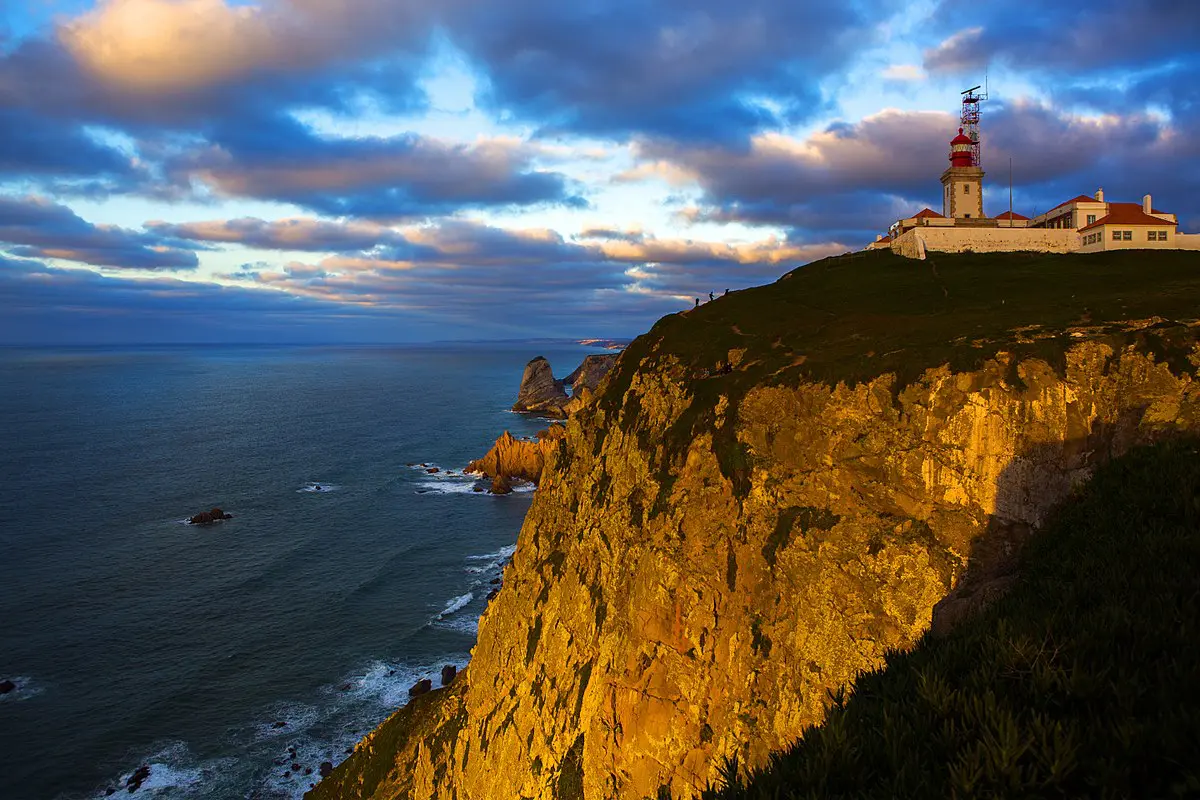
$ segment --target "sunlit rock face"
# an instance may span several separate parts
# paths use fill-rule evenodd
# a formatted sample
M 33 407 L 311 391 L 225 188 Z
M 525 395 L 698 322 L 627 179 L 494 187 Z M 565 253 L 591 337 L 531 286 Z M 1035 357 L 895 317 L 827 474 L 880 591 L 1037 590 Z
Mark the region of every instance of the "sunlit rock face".
M 540 413 L 548 416 L 559 417 L 565 416 L 564 408 L 569 400 L 562 381 L 555 379 L 549 361 L 541 355 L 529 361 L 525 368 L 522 377 L 517 400 L 513 406 L 513 411 Z
M 1049 509 L 1101 463 L 1140 442 L 1200 428 L 1200 395 L 1188 369 L 1173 370 L 1142 350 L 1084 338 L 1067 350 L 1058 370 L 1038 358 L 1015 359 L 1002 352 L 969 372 L 932 367 L 901 389 L 890 373 L 853 385 L 810 382 L 755 386 L 734 404 L 719 396 L 713 429 L 676 446 L 662 435 L 696 402 L 696 377 L 676 361 L 658 356 L 654 368 L 621 362 L 626 379 L 605 381 L 598 399 L 567 420 L 564 437 L 547 449 L 540 484 L 500 592 L 481 620 L 477 645 L 465 677 L 391 718 L 313 792 L 314 797 L 511 798 L 647 798 L 667 786 L 678 799 L 709 783 L 727 756 L 755 766 L 823 718 L 831 694 L 861 671 L 879 666 L 888 649 L 911 647 L 936 619 L 951 626 L 1010 576 L 1015 554 Z M 732 471 L 727 451 L 732 441 L 740 454 Z M 725 363 L 737 370 L 741 355 L 731 352 Z
M 540 481 L 546 458 L 557 449 L 558 443 L 565 435 L 565 429 L 559 424 L 554 424 L 538 433 L 535 441 L 515 439 L 507 430 L 500 436 L 490 450 L 481 458 L 468 464 L 466 471 L 494 478 L 500 476 L 536 483 Z

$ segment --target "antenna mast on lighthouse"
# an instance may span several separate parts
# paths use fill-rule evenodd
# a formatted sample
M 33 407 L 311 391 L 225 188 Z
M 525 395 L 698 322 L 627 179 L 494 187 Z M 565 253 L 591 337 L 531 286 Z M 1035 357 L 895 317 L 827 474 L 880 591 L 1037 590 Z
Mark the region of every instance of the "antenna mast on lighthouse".
M 988 98 L 987 89 L 981 94 L 976 92 L 984 86 L 978 85 L 962 92 L 962 106 L 960 122 L 966 136 L 972 140 L 971 152 L 971 166 L 981 167 L 980 140 L 979 124 L 981 115 L 980 108 L 980 103 Z

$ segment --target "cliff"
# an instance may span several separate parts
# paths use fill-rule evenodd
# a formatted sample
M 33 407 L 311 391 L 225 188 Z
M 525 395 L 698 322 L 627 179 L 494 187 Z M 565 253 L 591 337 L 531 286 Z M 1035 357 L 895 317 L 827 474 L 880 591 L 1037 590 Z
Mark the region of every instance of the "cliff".
M 885 252 L 831 259 L 796 270 L 770 286 L 739 292 L 685 314 L 666 317 L 624 351 L 594 400 L 566 422 L 564 438 L 546 453 L 541 481 L 500 592 L 483 616 L 471 665 L 453 686 L 395 714 L 310 794 L 314 797 L 565 798 L 690 797 L 716 778 L 726 757 L 757 767 L 825 717 L 833 691 L 884 663 L 885 653 L 911 648 L 934 623 L 949 629 L 1006 592 L 1022 546 L 1055 505 L 1103 463 L 1140 443 L 1200 430 L 1196 302 L 1200 295 L 1200 256 L 1185 253 L 1077 255 L 942 255 L 918 265 Z

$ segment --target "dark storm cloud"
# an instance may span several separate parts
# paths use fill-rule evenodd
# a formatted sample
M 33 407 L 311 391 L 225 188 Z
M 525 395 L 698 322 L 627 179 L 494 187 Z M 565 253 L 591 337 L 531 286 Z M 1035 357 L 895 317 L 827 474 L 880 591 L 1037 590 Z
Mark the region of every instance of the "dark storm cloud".
M 774 0 L 673 2 L 601 1 L 565 3 L 554 0 L 520 0 L 501 4 L 458 3 L 447 14 L 448 37 L 469 54 L 490 80 L 487 103 L 548 129 L 623 137 L 638 132 L 677 139 L 732 141 L 761 128 L 809 118 L 823 108 L 819 82 L 840 69 L 860 49 L 869 44 L 878 15 L 895 3 L 781 2 Z M 770 107 L 754 102 L 764 97 L 774 101 Z
M 1196 42 L 1200 24 L 1200 4 L 1175 0 L 1098 0 L 1084 4 L 1058 3 L 1042 4 L 1028 13 L 1018 13 L 1011 3 L 965 3 L 958 0 L 944 0 L 930 17 L 948 38 L 925 53 L 925 68 L 931 71 L 956 72 L 975 70 L 986 63 L 999 61 L 1023 71 L 1053 68 L 1058 72 L 1044 74 L 1051 82 L 1080 73 L 1108 73 L 1116 70 L 1167 65 L 1177 58 L 1194 61 L 1197 57 Z
M 17 178 L 32 178 L 47 176 L 128 179 L 136 178 L 136 170 L 131 166 L 129 157 L 112 148 L 98 143 L 77 125 L 62 124 L 25 110 L 0 106 L 0 177 Z
M 279 292 L 188 282 L 170 278 L 140 279 L 106 277 L 87 270 L 54 269 L 36 261 L 0 258 L 0 306 L 6 310 L 0 317 L 0 344 L 71 344 L 207 342 L 294 342 L 391 341 L 406 338 L 395 333 L 399 321 L 407 337 L 432 339 L 441 326 L 415 312 L 398 319 L 396 313 L 287 295 Z
M 168 160 L 165 167 L 175 183 L 202 183 L 220 196 L 262 199 L 292 203 L 328 215 L 397 219 L 449 213 L 465 208 L 543 204 L 586 205 L 562 173 L 536 170 L 531 148 L 505 140 L 480 141 L 469 145 L 447 143 L 413 134 L 382 138 L 332 139 L 315 135 L 295 119 L 278 117 L 220 125 L 209 134 L 210 146 L 200 147 Z
M 67 207 L 39 198 L 17 198 L 0 196 L 0 244 L 12 255 L 27 258 L 49 258 L 80 262 L 101 267 L 155 269 L 188 269 L 198 266 L 198 258 L 193 250 L 181 248 L 178 241 L 113 226 L 99 226 L 86 222 Z

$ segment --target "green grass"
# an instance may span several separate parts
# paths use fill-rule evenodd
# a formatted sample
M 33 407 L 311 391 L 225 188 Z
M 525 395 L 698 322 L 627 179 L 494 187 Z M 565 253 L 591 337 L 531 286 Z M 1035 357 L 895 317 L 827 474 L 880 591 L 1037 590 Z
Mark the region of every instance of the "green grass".
M 664 452 L 683 457 L 689 442 L 702 432 L 714 432 L 714 449 L 725 474 L 739 493 L 747 489 L 748 456 L 737 442 L 732 425 L 718 427 L 713 410 L 722 394 L 734 406 L 751 388 L 764 385 L 795 385 L 804 380 L 857 383 L 889 372 L 897 375 L 899 388 L 920 376 L 926 369 L 948 363 L 955 370 L 973 369 L 1002 349 L 1020 357 L 1039 356 L 1061 370 L 1073 328 L 1092 327 L 1088 334 L 1119 346 L 1131 343 L 1177 365 L 1185 365 L 1195 338 L 1174 326 L 1130 333 L 1122 321 L 1158 316 L 1173 320 L 1195 320 L 1200 314 L 1200 253 L 1179 251 L 1128 251 L 1088 255 L 1016 254 L 940 254 L 918 262 L 878 251 L 825 259 L 794 270 L 773 284 L 736 292 L 693 310 L 665 317 L 627 348 L 597 406 L 620 421 L 624 430 L 637 428 L 638 397 L 623 398 L 640 363 L 653 371 L 671 359 L 679 363 L 695 401 L 664 435 Z M 737 367 L 727 364 L 730 350 L 746 350 Z M 664 480 L 673 472 L 671 462 L 657 465 Z
M 850 696 L 837 697 L 824 724 L 808 729 L 791 749 L 775 755 L 765 769 L 734 779 L 736 767 L 727 764 L 727 785 L 704 792 L 702 800 L 782 800 L 796 798 L 936 798 L 1022 797 L 1157 798 L 1200 796 L 1200 493 L 1200 441 L 1184 440 L 1138 449 L 1100 469 L 1094 479 L 1061 506 L 1023 552 L 1020 579 L 1008 596 L 941 639 L 926 635 L 910 653 L 890 653 L 883 669 L 859 677 Z

